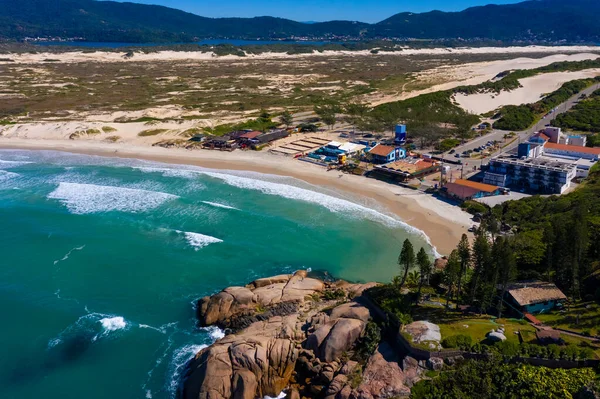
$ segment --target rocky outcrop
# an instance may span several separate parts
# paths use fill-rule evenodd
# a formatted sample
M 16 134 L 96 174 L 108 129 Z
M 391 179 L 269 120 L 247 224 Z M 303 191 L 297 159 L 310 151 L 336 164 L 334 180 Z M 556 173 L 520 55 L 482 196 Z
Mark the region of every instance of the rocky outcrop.
M 351 284 L 344 282 L 327 283 L 308 277 L 305 272 L 256 280 L 245 287 L 230 287 L 210 297 L 199 300 L 197 311 L 201 325 L 217 325 L 229 328 L 230 334 L 199 352 L 186 368 L 180 396 L 185 399 L 219 399 L 232 398 L 249 399 L 278 396 L 285 388 L 290 398 L 362 399 L 385 399 L 393 397 L 406 397 L 410 391 L 409 387 L 420 378 L 420 367 L 417 362 L 404 362 L 401 369 L 399 360 L 387 344 L 381 344 L 375 354 L 362 366 L 350 359 L 373 314 L 361 299 L 362 292 L 375 284 Z M 333 295 L 326 295 L 329 289 Z
M 253 316 L 258 311 L 271 308 L 284 303 L 303 303 L 307 297 L 324 290 L 325 286 L 322 281 L 307 277 L 305 272 L 298 272 L 293 275 L 281 275 L 266 279 L 259 279 L 244 287 L 230 287 L 215 295 L 200 299 L 197 305 L 198 318 L 202 326 L 218 325 L 222 327 L 230 327 L 236 318 L 249 315 Z M 293 312 L 297 309 L 288 307 L 288 313 Z M 285 315 L 280 312 L 272 315 Z

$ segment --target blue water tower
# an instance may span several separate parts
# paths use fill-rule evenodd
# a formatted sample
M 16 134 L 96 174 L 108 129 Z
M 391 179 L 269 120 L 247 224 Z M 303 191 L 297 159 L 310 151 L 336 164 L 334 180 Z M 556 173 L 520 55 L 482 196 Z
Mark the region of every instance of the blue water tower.
M 407 134 L 406 125 L 402 124 L 397 124 L 395 128 L 395 138 L 394 140 L 395 144 L 400 145 L 405 143 L 406 141 Z

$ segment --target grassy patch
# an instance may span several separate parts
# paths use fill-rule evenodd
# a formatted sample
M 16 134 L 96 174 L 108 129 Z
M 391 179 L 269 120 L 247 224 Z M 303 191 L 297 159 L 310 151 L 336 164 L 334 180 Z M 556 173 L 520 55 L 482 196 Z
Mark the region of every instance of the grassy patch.
M 145 137 L 154 136 L 165 133 L 169 131 L 168 129 L 151 129 L 142 131 L 137 135 L 140 137 Z
M 121 137 L 116 135 L 114 135 L 105 138 L 105 141 L 113 143 L 115 143 L 121 140 Z
M 600 334 L 600 305 L 594 302 L 582 302 L 571 307 L 563 312 L 555 311 L 545 314 L 541 314 L 537 316 L 540 320 L 546 324 L 556 328 L 560 328 L 588 335 L 594 336 Z
M 109 126 L 103 126 L 102 129 L 103 132 L 108 133 L 116 132 L 118 130 L 114 128 Z

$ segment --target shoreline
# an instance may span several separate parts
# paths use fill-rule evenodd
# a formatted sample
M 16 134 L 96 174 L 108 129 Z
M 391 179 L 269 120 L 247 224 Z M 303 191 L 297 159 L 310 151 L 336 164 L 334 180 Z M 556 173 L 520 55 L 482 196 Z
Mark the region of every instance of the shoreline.
M 427 194 L 365 177 L 342 174 L 336 171 L 328 171 L 323 167 L 303 162 L 287 157 L 264 153 L 245 151 L 225 152 L 204 150 L 194 151 L 156 147 L 148 147 L 90 142 L 76 142 L 64 140 L 48 140 L 8 139 L 0 137 L 0 149 L 62 151 L 66 152 L 107 157 L 145 160 L 177 165 L 190 165 L 219 170 L 244 171 L 295 178 L 310 184 L 332 190 L 340 194 L 351 193 L 353 197 L 365 199 L 375 202 L 407 224 L 423 232 L 440 254 L 447 255 L 455 248 L 462 235 L 472 223 L 469 215 L 458 207 L 440 201 Z

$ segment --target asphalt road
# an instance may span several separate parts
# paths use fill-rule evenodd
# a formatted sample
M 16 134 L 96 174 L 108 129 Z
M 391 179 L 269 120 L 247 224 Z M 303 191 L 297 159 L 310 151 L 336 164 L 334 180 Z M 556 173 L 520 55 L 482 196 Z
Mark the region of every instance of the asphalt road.
M 483 164 L 487 164 L 490 158 L 504 152 L 510 152 L 517 148 L 519 143 L 527 140 L 535 133 L 543 129 L 548 124 L 558 115 L 570 110 L 578 101 L 582 94 L 589 95 L 600 88 L 600 84 L 596 84 L 580 92 L 555 108 L 555 112 L 542 119 L 532 127 L 524 131 L 517 132 L 517 139 L 512 143 L 484 159 L 477 159 L 461 158 L 463 163 L 468 163 L 468 169 L 472 170 L 474 166 L 480 167 Z M 481 137 L 476 138 L 460 146 L 455 148 L 455 153 L 460 153 L 480 146 L 490 141 L 495 141 L 503 142 L 505 134 L 510 132 L 499 130 L 493 130 L 493 131 Z M 456 160 L 455 155 L 448 152 L 444 154 L 444 159 Z M 460 169 L 461 165 L 454 168 Z

